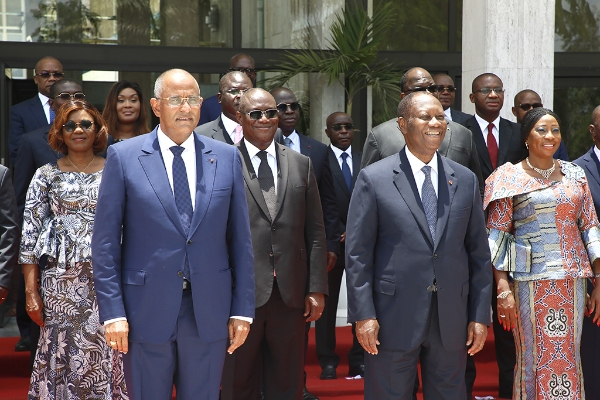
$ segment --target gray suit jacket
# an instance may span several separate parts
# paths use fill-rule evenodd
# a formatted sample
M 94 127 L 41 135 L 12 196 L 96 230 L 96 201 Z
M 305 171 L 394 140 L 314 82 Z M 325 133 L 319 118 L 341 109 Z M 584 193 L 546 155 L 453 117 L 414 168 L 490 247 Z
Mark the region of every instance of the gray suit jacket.
M 478 194 L 478 184 L 476 176 L 466 168 L 438 154 L 438 211 L 435 241 L 431 236 L 413 175 L 404 149 L 397 154 L 363 169 L 358 177 L 350 204 L 347 227 L 346 262 L 348 297 L 348 321 L 353 322 L 376 317 L 380 324 L 379 339 L 383 348 L 406 351 L 414 348 L 426 337 L 432 294 L 427 288 L 436 280 L 437 284 L 438 313 L 442 342 L 445 348 L 451 351 L 466 351 L 467 325 L 472 321 L 489 325 L 492 284 L 492 270 L 481 198 Z
M 213 139 L 232 145 L 234 144 L 224 127 L 220 114 L 217 119 L 199 126 L 194 129 L 195 132 L 201 135 L 213 138 Z
M 17 208 L 15 196 L 10 175 L 10 170 L 0 164 L 0 286 L 6 288 L 10 288 L 11 277 L 12 271 L 17 261 L 20 234 L 19 225 L 17 221 Z
M 441 155 L 466 167 L 472 171 L 478 177 L 480 195 L 483 197 L 485 185 L 481 170 L 479 157 L 472 133 L 463 126 L 452 121 L 448 121 L 447 130 L 443 141 L 438 150 Z M 367 137 L 363 150 L 362 162 L 361 163 L 362 168 L 375 162 L 397 153 L 405 147 L 405 139 L 397 124 L 397 119 L 392 119 L 377 126 L 371 129 Z
M 237 144 L 242 157 L 242 166 L 246 189 L 254 256 L 256 307 L 264 305 L 271 296 L 275 270 L 279 289 L 286 305 L 291 308 L 304 308 L 304 300 L 307 293 L 314 292 L 327 294 L 327 265 L 326 257 L 327 247 L 320 199 L 311 159 L 275 142 L 278 160 L 276 217 L 272 220 L 269 212 L 255 172 L 247 152 L 244 139 Z

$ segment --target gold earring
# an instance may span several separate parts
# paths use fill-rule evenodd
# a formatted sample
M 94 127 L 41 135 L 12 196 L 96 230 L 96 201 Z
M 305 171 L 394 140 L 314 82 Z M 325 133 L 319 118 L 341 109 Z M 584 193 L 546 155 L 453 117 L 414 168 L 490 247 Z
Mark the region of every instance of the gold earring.
M 525 142 L 526 149 L 530 148 L 528 146 L 528 144 L 529 143 Z

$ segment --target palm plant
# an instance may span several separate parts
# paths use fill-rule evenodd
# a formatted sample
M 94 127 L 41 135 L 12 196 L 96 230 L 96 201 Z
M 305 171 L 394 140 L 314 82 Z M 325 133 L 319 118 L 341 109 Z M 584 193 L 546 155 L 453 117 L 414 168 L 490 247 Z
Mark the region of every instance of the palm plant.
M 307 48 L 294 52 L 286 52 L 283 56 L 271 70 L 280 74 L 265 80 L 266 87 L 273 87 L 282 86 L 292 78 L 301 73 L 319 73 L 329 76 L 329 85 L 335 82 L 341 83 L 346 93 L 346 113 L 351 115 L 353 98 L 363 88 L 372 86 L 374 95 L 379 96 L 382 100 L 385 108 L 384 113 L 389 114 L 389 98 L 399 99 L 401 91 L 399 85 L 401 75 L 394 65 L 385 61 L 377 60 L 379 47 L 386 33 L 395 21 L 393 9 L 389 3 L 378 9 L 371 18 L 363 7 L 356 5 L 352 9 L 348 7 L 340 13 L 336 14 L 335 20 L 330 29 L 332 38 L 326 47 L 325 51 L 320 51 Z

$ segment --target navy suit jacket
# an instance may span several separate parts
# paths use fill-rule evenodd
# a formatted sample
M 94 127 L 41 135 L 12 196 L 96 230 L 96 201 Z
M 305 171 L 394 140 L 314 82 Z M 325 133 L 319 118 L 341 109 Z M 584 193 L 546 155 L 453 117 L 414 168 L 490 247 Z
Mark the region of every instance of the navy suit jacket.
M 204 99 L 201 108 L 201 112 L 200 119 L 198 125 L 202 125 L 209 122 L 213 121 L 219 117 L 222 111 L 221 105 L 218 101 L 217 95 L 215 95 Z
M 464 124 L 468 119 L 472 117 L 472 115 L 463 112 L 452 108 L 450 108 L 451 118 L 452 116 L 452 121 L 460 124 Z
M 359 173 L 362 156 L 362 152 L 358 151 L 352 150 L 352 185 L 349 191 L 337 157 L 329 145 L 328 158 L 333 177 L 333 181 L 339 215 L 340 225 L 340 230 L 342 233 L 346 231 L 346 227 L 347 217 L 352 191 Z M 343 253 L 340 258 L 344 258 Z
M 9 141 L 10 161 L 14 164 L 22 136 L 29 132 L 48 125 L 48 121 L 44 112 L 39 96 L 37 95 L 30 99 L 17 104 L 10 108 L 9 131 Z
M 572 162 L 583 168 L 587 178 L 597 214 L 600 212 L 600 163 L 596 156 L 594 150 L 595 144 L 591 149 L 579 158 Z
M 92 243 L 92 255 L 95 285 L 101 321 L 127 316 L 130 330 L 129 335 L 130 340 L 143 343 L 165 343 L 174 331 L 182 298 L 182 272 L 186 256 L 189 261 L 195 317 L 200 338 L 205 343 L 227 338 L 229 316 L 254 317 L 255 306 L 253 256 L 247 203 L 240 156 L 237 148 L 195 134 L 197 184 L 194 211 L 189 232 L 184 232 L 161 154 L 156 131 L 110 146 L 100 187 Z
M 348 297 L 348 321 L 353 322 L 376 317 L 380 325 L 379 338 L 382 348 L 405 351 L 413 349 L 423 341 L 427 333 L 432 294 L 427 288 L 436 280 L 437 284 L 438 315 L 442 344 L 449 351 L 466 351 L 467 327 L 469 322 L 490 323 L 490 305 L 492 290 L 492 268 L 482 205 L 477 177 L 465 167 L 438 154 L 438 211 L 435 241 L 431 235 L 410 165 L 404 148 L 397 154 L 366 167 L 360 172 L 353 192 L 348 215 L 346 247 L 346 266 Z

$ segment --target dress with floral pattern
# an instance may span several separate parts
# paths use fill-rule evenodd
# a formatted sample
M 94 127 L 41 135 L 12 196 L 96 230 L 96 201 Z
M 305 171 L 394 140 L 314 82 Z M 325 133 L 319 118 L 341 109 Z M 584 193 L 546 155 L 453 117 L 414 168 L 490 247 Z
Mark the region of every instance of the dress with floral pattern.
M 23 264 L 38 264 L 42 256 L 47 256 L 47 264 L 40 272 L 40 288 L 43 305 L 44 326 L 40 330 L 40 336 L 29 388 L 29 399 L 59 400 L 66 399 L 127 399 L 121 355 L 109 347 L 104 336 L 104 329 L 99 320 L 91 263 L 91 241 L 97 197 L 102 171 L 90 174 L 60 171 L 56 164 L 47 164 L 37 170 L 28 190 L 25 209 L 19 262 Z
M 593 276 L 590 263 L 600 256 L 600 233 L 598 221 L 584 171 L 573 163 L 559 161 L 563 179 L 558 181 L 530 177 L 519 165 L 506 164 L 498 168 L 487 180 L 484 204 L 488 211 L 489 242 L 494 268 L 508 272 L 512 278 L 518 317 L 514 333 L 517 357 L 512 399 L 563 400 L 585 399 L 580 357 L 580 344 L 586 297 L 586 278 Z

